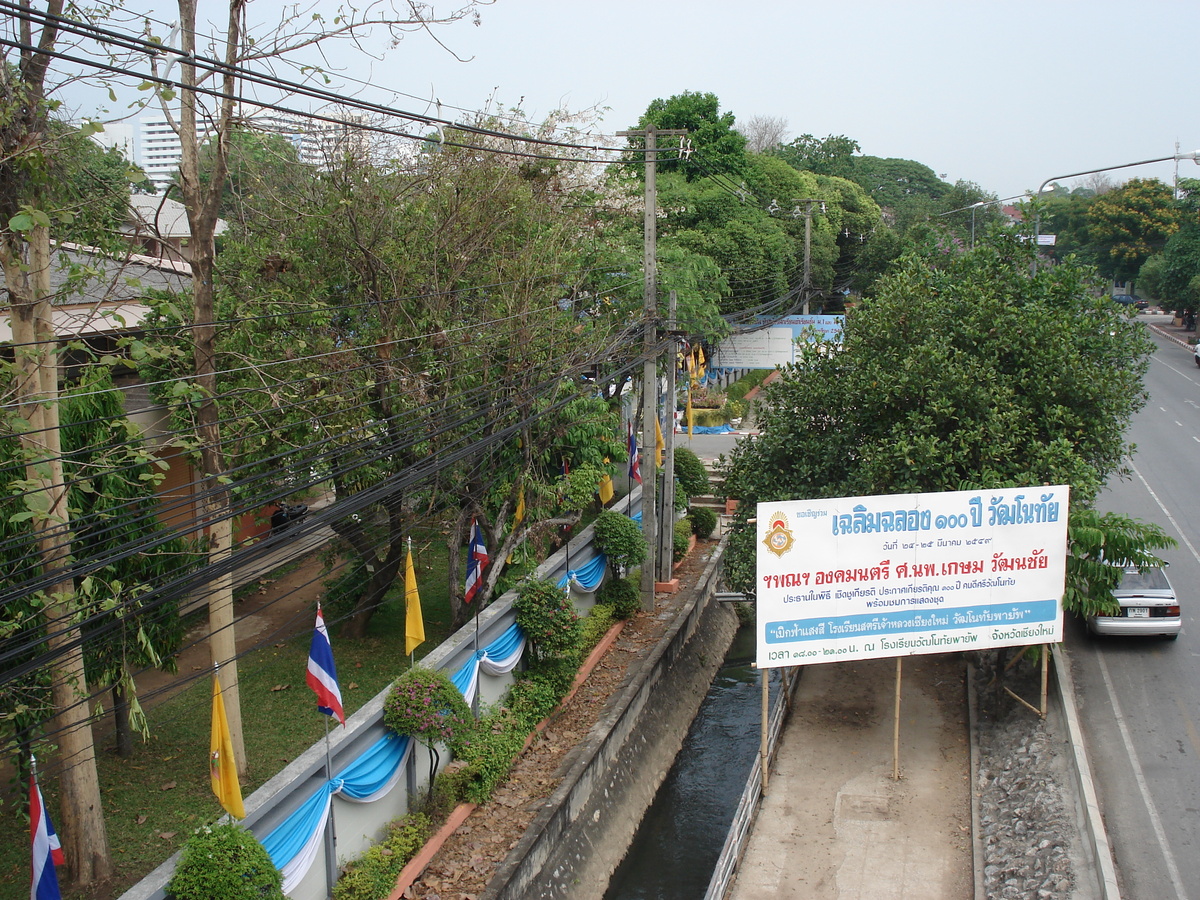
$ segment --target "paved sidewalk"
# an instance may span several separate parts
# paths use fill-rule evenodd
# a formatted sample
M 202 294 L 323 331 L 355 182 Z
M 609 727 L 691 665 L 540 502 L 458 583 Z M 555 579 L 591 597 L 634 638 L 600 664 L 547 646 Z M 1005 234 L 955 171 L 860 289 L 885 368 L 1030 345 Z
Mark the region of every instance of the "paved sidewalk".
M 893 780 L 894 687 L 895 660 L 887 659 L 806 667 L 797 690 L 796 705 L 782 735 L 768 788 L 729 896 L 733 900 L 959 900 L 973 896 L 968 728 L 962 660 L 933 655 L 904 658 L 900 734 L 900 781 Z

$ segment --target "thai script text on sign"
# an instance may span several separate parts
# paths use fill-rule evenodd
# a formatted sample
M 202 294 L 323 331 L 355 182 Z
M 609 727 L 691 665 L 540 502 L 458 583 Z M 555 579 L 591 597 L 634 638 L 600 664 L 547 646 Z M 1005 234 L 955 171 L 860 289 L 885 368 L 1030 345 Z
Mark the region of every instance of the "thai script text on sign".
M 1068 486 L 1041 487 L 759 503 L 757 510 L 758 665 L 767 667 L 841 659 L 858 659 L 1060 641 L 1062 637 L 1061 601 L 1065 577 Z

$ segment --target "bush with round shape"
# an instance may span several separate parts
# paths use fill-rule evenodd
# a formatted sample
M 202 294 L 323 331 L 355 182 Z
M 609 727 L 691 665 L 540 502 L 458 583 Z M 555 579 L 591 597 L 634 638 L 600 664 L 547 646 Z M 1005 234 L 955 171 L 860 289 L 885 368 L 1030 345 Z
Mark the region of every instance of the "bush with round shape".
M 527 580 L 519 586 L 513 604 L 517 623 L 530 643 L 532 658 L 539 663 L 553 659 L 577 658 L 580 650 L 581 634 L 579 619 L 567 591 L 548 580 Z
M 597 603 L 610 606 L 617 617 L 623 619 L 628 619 L 633 617 L 641 611 L 641 600 L 639 588 L 627 578 L 607 580 L 599 589 L 596 597 Z
M 692 532 L 700 539 L 707 539 L 715 530 L 717 523 L 717 515 L 712 510 L 705 507 L 694 507 L 688 511 L 688 518 L 691 524 Z
M 451 747 L 467 738 L 474 729 L 475 720 L 462 694 L 444 672 L 423 667 L 413 667 L 401 674 L 392 685 L 383 705 L 383 723 L 399 735 L 408 735 L 424 742 L 429 752 L 431 771 L 437 772 L 440 756 L 435 746 L 440 743 Z
M 203 826 L 184 842 L 181 857 L 166 890 L 171 900 L 284 900 L 281 874 L 262 845 L 247 829 L 235 824 Z
M 687 448 L 677 447 L 674 452 L 674 472 L 681 491 L 689 497 L 705 495 L 709 492 L 709 475 L 703 463 L 695 453 Z
M 603 510 L 594 522 L 594 544 L 599 551 L 605 554 L 610 564 L 618 571 L 625 571 L 644 562 L 649 548 L 638 524 L 624 514 L 611 510 Z

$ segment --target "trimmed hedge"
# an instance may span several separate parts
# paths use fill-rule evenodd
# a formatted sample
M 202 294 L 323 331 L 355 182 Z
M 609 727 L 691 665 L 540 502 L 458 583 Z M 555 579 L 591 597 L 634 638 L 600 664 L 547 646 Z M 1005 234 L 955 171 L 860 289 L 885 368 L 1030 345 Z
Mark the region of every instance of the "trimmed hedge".
M 695 507 L 689 510 L 687 517 L 691 524 L 692 532 L 700 539 L 707 539 L 715 530 L 717 523 L 717 515 L 712 510 L 705 507 Z

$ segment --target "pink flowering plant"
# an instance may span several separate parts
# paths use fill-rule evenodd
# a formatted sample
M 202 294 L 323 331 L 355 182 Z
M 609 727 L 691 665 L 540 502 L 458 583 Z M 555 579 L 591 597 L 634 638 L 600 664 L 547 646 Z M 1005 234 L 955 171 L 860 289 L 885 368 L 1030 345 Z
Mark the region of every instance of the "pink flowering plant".
M 566 590 L 547 580 L 527 580 L 519 586 L 513 605 L 517 623 L 530 643 L 532 659 L 539 663 L 557 659 L 578 659 L 582 636 L 580 621 Z
M 475 725 L 474 717 L 461 692 L 442 671 L 415 666 L 401 674 L 393 684 L 383 704 L 383 720 L 385 725 L 400 735 L 409 735 L 424 742 L 429 750 L 432 771 L 436 771 L 440 757 L 436 748 L 437 743 L 452 746 L 467 739 Z

